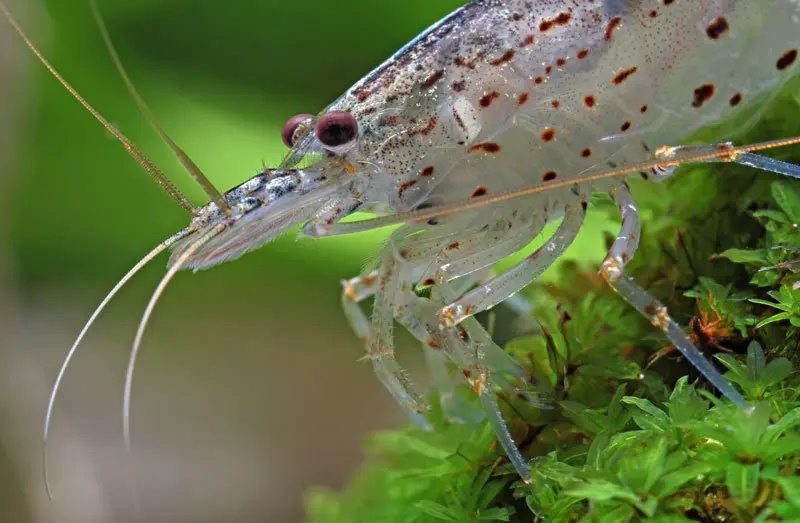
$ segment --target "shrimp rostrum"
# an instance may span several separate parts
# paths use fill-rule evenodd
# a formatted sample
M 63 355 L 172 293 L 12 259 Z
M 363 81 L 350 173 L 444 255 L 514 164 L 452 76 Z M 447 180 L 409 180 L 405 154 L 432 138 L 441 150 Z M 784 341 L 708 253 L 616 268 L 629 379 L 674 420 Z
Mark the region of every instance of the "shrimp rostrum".
M 728 144 L 682 145 L 695 130 L 740 111 L 796 73 L 800 43 L 800 0 L 561 0 L 474 0 L 441 20 L 365 77 L 321 113 L 291 118 L 282 133 L 291 151 L 284 161 L 221 196 L 210 191 L 213 202 L 195 210 L 190 225 L 159 246 L 122 281 L 162 250 L 172 250 L 169 269 L 148 306 L 136 338 L 126 386 L 126 424 L 133 362 L 154 304 L 171 277 L 180 270 L 208 268 L 259 247 L 295 225 L 304 224 L 303 233 L 318 238 L 401 222 L 370 269 L 343 284 L 344 311 L 381 383 L 413 417 L 422 419 L 429 406 L 395 359 L 393 330 L 396 322 L 419 340 L 440 377 L 449 375 L 444 366 L 455 367 L 478 396 L 502 446 L 523 479 L 530 478 L 529 467 L 514 442 L 497 406 L 497 390 L 525 390 L 523 369 L 495 343 L 475 317 L 524 289 L 565 251 L 580 232 L 592 193 L 610 193 L 621 214 L 620 231 L 599 270 L 605 281 L 654 325 L 721 393 L 743 409 L 747 402 L 696 349 L 664 307 L 625 272 L 640 240 L 640 218 L 625 181 L 631 173 L 657 182 L 671 175 L 677 165 L 690 161 L 737 162 L 791 177 L 800 177 L 800 168 Z M 487 269 L 526 246 L 547 224 L 561 220 L 543 246 L 506 271 L 493 276 Z M 356 210 L 382 215 L 362 222 L 341 221 Z M 373 297 L 372 316 L 364 314 L 359 302 Z

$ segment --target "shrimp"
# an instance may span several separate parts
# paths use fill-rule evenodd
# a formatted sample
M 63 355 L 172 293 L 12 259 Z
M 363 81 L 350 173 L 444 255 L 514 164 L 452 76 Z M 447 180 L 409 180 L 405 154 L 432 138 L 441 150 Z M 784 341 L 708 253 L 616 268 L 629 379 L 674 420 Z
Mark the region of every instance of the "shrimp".
M 513 390 L 537 401 L 520 365 L 500 348 L 474 316 L 518 294 L 565 252 L 581 230 L 592 193 L 609 193 L 621 213 L 620 231 L 599 270 L 605 281 L 659 330 L 725 396 L 744 410 L 749 407 L 741 395 L 698 350 L 661 304 L 624 271 L 640 240 L 641 219 L 625 180 L 632 174 L 657 182 L 671 176 L 677 166 L 690 162 L 734 162 L 800 179 L 800 167 L 759 155 L 757 151 L 800 143 L 796 137 L 739 148 L 729 144 L 681 145 L 693 132 L 753 105 L 797 72 L 800 43 L 800 0 L 598 0 L 473 0 L 439 21 L 353 86 L 318 115 L 300 115 L 288 120 L 281 137 L 291 150 L 284 161 L 223 194 L 217 191 L 179 148 L 153 123 L 212 201 L 196 209 L 123 135 L 109 124 L 55 72 L 22 33 L 0 1 L 0 7 L 47 68 L 104 124 L 172 197 L 193 214 L 189 225 L 158 245 L 117 284 L 97 308 L 70 349 L 53 388 L 46 420 L 45 437 L 60 380 L 84 335 L 114 295 L 142 267 L 164 251 L 171 251 L 167 272 L 150 299 L 135 336 L 126 377 L 123 416 L 126 443 L 130 442 L 129 412 L 135 361 L 156 303 L 177 271 L 207 269 L 260 247 L 298 224 L 310 238 L 349 233 L 400 223 L 367 271 L 343 283 L 342 303 L 347 320 L 360 340 L 379 380 L 410 416 L 423 424 L 428 405 L 394 355 L 395 321 L 421 342 L 439 387 L 449 391 L 449 368 L 455 367 L 478 397 L 503 449 L 523 480 L 530 480 L 530 468 L 512 437 L 497 405 L 497 390 Z M 487 275 L 488 269 L 526 246 L 549 223 L 559 221 L 558 228 L 542 247 L 500 275 Z M 380 216 L 358 222 L 341 222 L 359 209 Z M 109 48 L 138 104 L 146 110 L 106 38 Z M 372 315 L 365 315 L 359 303 L 372 297 Z M 442 394 L 445 411 L 451 413 L 451 394 Z

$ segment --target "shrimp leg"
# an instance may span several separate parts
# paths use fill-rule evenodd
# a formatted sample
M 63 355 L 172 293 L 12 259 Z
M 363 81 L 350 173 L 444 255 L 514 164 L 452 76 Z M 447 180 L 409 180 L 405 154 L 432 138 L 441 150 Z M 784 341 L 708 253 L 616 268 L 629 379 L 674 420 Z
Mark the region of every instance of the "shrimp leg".
M 800 165 L 790 163 L 750 152 L 733 152 L 728 156 L 723 156 L 705 161 L 707 163 L 732 162 L 788 177 L 800 179 Z M 662 146 L 657 148 L 654 154 L 656 159 L 671 161 L 679 159 L 682 155 L 688 157 L 715 153 L 735 148 L 731 143 L 721 143 L 721 144 L 678 146 Z M 671 175 L 678 166 L 652 169 L 658 178 L 665 178 Z
M 600 273 L 613 289 L 649 320 L 655 327 L 659 328 L 696 369 L 704 375 L 709 382 L 736 405 L 744 409 L 749 408 L 743 397 L 698 350 L 684 333 L 680 327 L 669 315 L 666 307 L 641 287 L 630 277 L 623 274 L 623 269 L 633 256 L 638 245 L 640 235 L 641 225 L 637 207 L 626 187 L 620 186 L 612 190 L 612 196 L 622 215 L 622 226 L 619 234 L 602 265 Z
M 566 207 L 564 219 L 551 239 L 534 253 L 504 273 L 485 282 L 480 286 L 470 291 L 440 310 L 439 319 L 442 327 L 454 327 L 466 319 L 499 303 L 520 291 L 534 280 L 558 258 L 566 250 L 576 237 L 583 223 L 585 212 L 580 205 Z

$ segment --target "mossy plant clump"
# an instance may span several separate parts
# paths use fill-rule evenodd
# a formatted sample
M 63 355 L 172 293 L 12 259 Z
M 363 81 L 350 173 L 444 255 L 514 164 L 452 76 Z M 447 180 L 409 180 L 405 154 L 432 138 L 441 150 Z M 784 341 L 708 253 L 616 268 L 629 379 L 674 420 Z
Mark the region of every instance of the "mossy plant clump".
M 747 414 L 714 394 L 668 343 L 595 275 L 602 252 L 562 266 L 556 284 L 535 284 L 525 291 L 534 306 L 535 333 L 513 339 L 505 347 L 525 367 L 553 406 L 545 410 L 513 394 L 501 395 L 501 406 L 522 451 L 531 461 L 534 481 L 525 485 L 510 467 L 487 423 L 452 424 L 437 409 L 431 414 L 432 431 L 409 427 L 372 435 L 368 440 L 366 464 L 342 493 L 314 489 L 307 497 L 308 518 L 313 522 L 626 521 L 749 521 L 800 520 L 800 293 L 800 183 L 731 165 L 689 166 L 664 185 L 637 184 L 632 188 L 644 215 L 643 243 L 628 272 L 661 299 L 699 347 L 721 367 L 755 407 Z M 759 120 L 758 127 L 736 137 L 736 143 L 796 134 L 800 83 L 795 80 Z M 598 198 L 594 213 L 615 212 L 609 201 Z M 796 163 L 800 160 L 796 150 L 774 154 Z M 704 141 L 719 141 L 719 130 L 710 131 Z

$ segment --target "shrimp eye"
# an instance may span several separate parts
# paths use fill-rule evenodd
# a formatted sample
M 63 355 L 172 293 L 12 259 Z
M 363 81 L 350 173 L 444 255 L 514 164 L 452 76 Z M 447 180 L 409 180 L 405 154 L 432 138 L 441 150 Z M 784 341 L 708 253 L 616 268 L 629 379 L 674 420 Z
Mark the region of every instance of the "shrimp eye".
M 356 120 L 350 113 L 342 111 L 332 111 L 322 116 L 317 123 L 316 128 L 316 135 L 318 139 L 326 148 L 334 150 L 334 152 L 340 152 L 341 148 L 352 143 L 356 139 L 358 132 L 358 124 Z
M 284 144 L 290 148 L 294 146 L 297 131 L 305 124 L 307 125 L 313 118 L 313 116 L 309 114 L 299 114 L 289 119 L 283 127 L 281 133 Z

